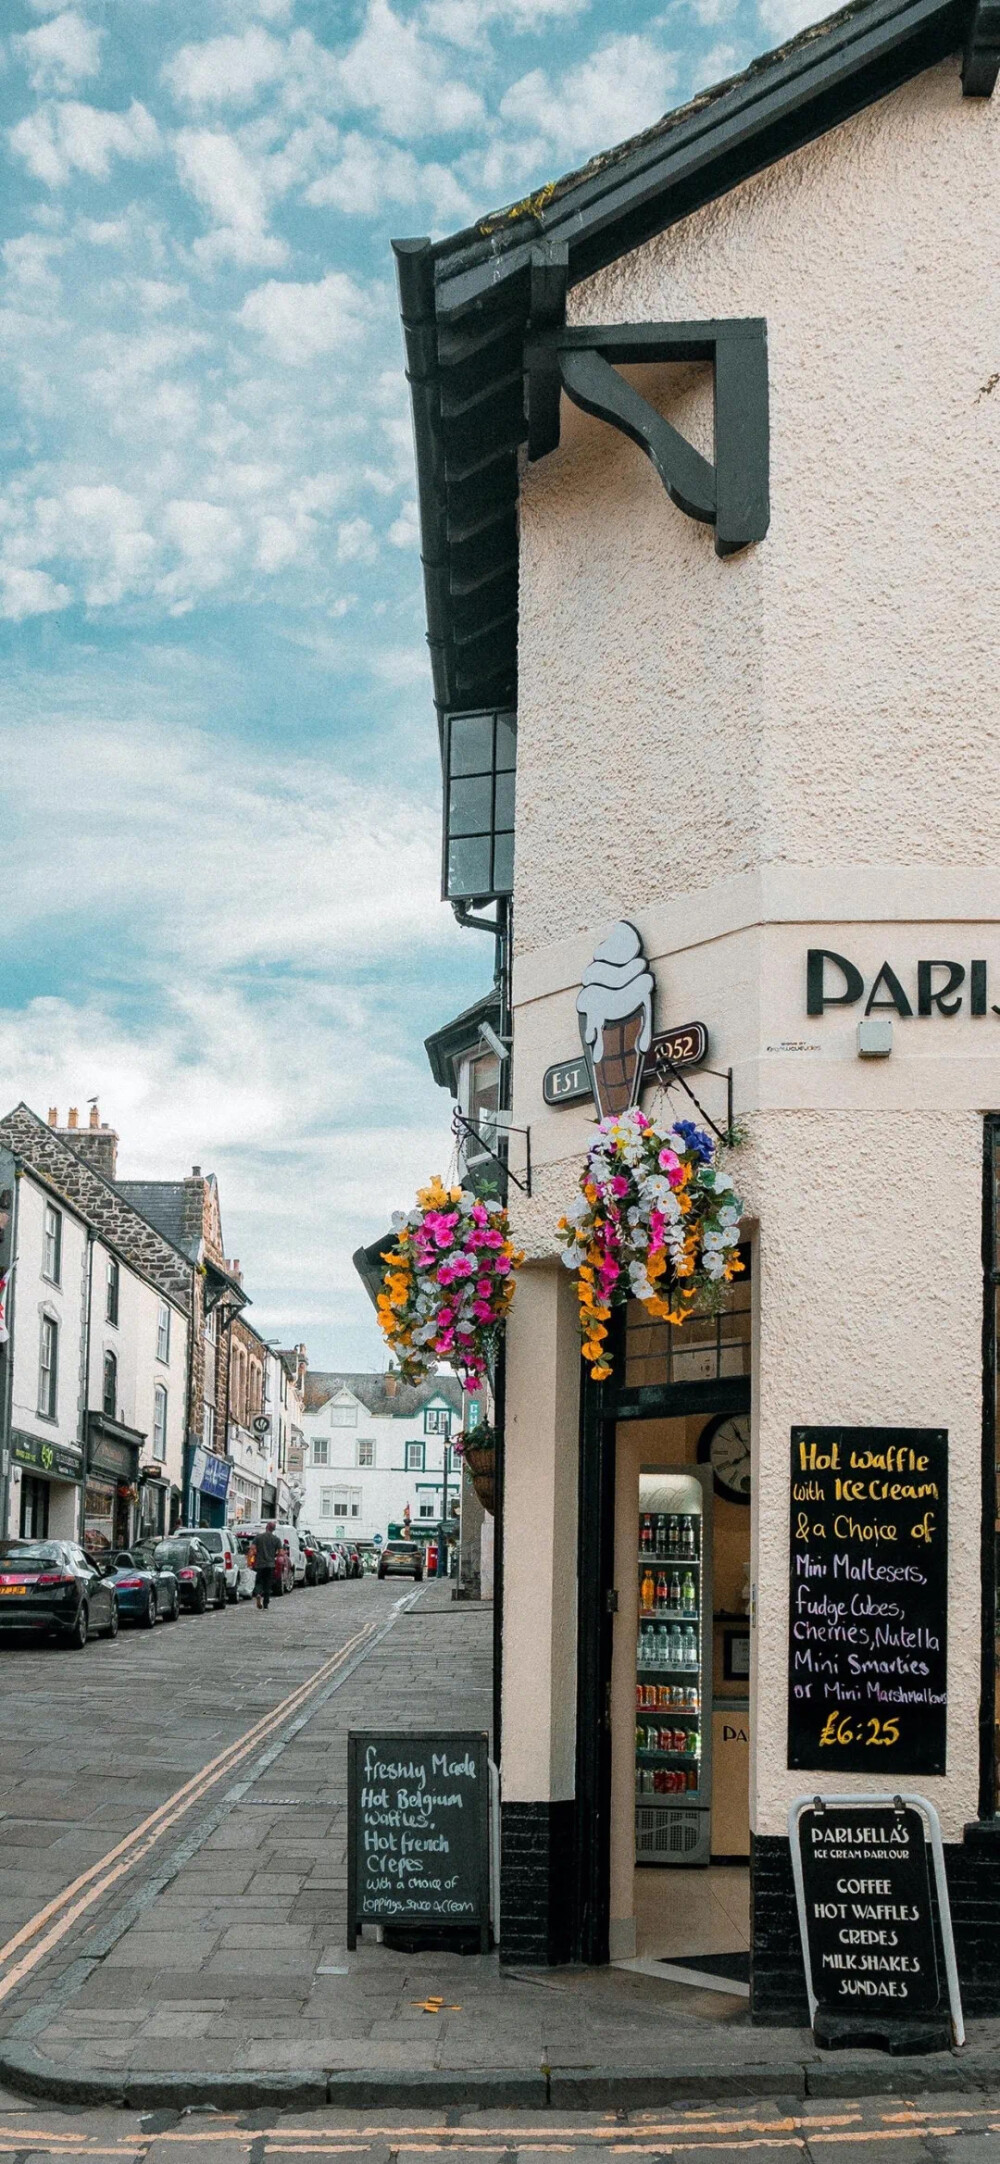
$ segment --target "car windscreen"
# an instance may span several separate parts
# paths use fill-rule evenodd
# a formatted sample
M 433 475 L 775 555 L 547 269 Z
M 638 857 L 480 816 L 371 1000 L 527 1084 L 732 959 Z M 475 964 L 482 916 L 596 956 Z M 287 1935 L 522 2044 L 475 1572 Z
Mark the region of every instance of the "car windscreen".
M 0 1560 L 21 1566 L 62 1562 L 63 1558 L 59 1547 L 50 1543 L 11 1539 L 0 1540 Z
M 192 1552 L 191 1544 L 178 1542 L 166 1542 L 157 1546 L 154 1552 L 154 1561 L 159 1566 L 168 1568 L 178 1563 L 185 1564 L 192 1560 L 197 1560 L 196 1551 Z
M 215 1552 L 220 1552 L 223 1544 L 223 1537 L 220 1532 L 207 1529 L 198 1535 L 199 1542 L 207 1548 Z

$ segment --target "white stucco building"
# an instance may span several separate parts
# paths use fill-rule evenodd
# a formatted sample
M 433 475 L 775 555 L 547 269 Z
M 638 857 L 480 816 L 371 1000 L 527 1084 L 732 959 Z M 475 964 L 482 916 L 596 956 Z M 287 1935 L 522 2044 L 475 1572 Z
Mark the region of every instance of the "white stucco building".
M 462 1467 L 450 1439 L 461 1427 L 462 1391 L 455 1377 L 443 1374 L 413 1388 L 393 1374 L 308 1372 L 305 1389 L 303 1495 L 298 1521 L 320 1535 L 367 1540 L 390 1537 L 389 1528 L 402 1526 L 407 1513 L 415 1538 L 440 1526 L 447 1482 L 448 1518 L 458 1528 L 452 1505 L 458 1502 Z
M 113 1136 L 93 1118 L 89 1128 L 56 1129 L 54 1112 L 46 1123 L 22 1104 L 0 1123 L 0 1150 L 13 1195 L 11 1226 L 13 1253 L 5 1306 L 10 1338 L 2 1349 L 5 1374 L 3 1457 L 6 1530 L 81 1539 L 96 1552 L 126 1546 L 131 1537 L 168 1530 L 179 1514 L 182 1486 L 192 1284 L 187 1259 L 137 1213 L 114 1187 Z
M 917 1784 L 941 1813 L 966 2008 L 995 2011 L 1000 1937 L 983 1922 L 999 1824 L 995 1746 L 996 1156 L 1000 1109 L 1000 886 L 996 867 L 998 614 L 989 565 L 1000 543 L 996 266 L 1000 244 L 1000 47 L 987 8 L 860 2 L 586 168 L 452 240 L 397 244 L 416 438 L 428 615 L 446 788 L 446 893 L 463 919 L 492 911 L 501 952 L 499 1037 L 507 1040 L 514 1232 L 528 1252 L 508 1329 L 503 1483 L 502 1955 L 540 1962 L 710 1950 L 714 1868 L 745 1871 L 754 2020 L 802 2020 L 806 2008 L 786 1834 L 788 1803 L 804 1789 Z M 557 1222 L 574 1195 L 595 1118 L 577 1004 L 584 977 L 612 986 L 628 938 L 652 991 L 654 1033 L 703 1022 L 708 1040 L 685 1079 L 723 1131 L 731 1082 L 747 1273 L 721 1322 L 679 1332 L 632 1305 L 615 1339 L 612 1377 L 600 1386 L 582 1375 L 574 1287 L 558 1260 Z M 898 1649 L 880 1687 L 897 1733 L 856 1742 L 841 1719 L 827 1758 L 801 1732 L 810 1712 L 796 1548 L 809 1481 L 790 1477 L 790 1450 L 847 1451 L 914 1451 L 935 1491 L 931 1682 L 906 1689 Z M 644 1780 L 682 1753 L 637 1743 L 643 1685 L 636 1570 L 654 1489 L 698 1522 L 704 1593 L 699 1747 L 681 1803 Z M 659 1084 L 626 1046 L 626 1101 L 701 1119 L 670 1074 Z M 870 1492 L 838 1542 L 883 1540 Z

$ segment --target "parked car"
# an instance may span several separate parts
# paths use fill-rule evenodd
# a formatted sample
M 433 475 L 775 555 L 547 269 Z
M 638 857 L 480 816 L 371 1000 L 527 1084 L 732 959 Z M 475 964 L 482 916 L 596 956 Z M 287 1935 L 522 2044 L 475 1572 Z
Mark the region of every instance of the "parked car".
M 329 1582 L 347 1574 L 338 1551 L 337 1544 L 323 1537 L 319 1537 L 317 1543 L 326 1558 Z
M 364 1567 L 360 1549 L 356 1543 L 352 1541 L 348 1542 L 349 1576 L 356 1579 L 361 1579 L 364 1574 Z
M 373 1542 L 361 1540 L 354 1544 L 360 1556 L 363 1574 L 373 1573 L 377 1569 L 378 1551 L 375 1547 Z
M 157 1568 L 173 1570 L 177 1578 L 182 1606 L 202 1615 L 210 1604 L 220 1610 L 227 1606 L 227 1589 L 225 1572 L 221 1556 L 211 1553 L 199 1536 L 174 1534 L 155 1545 L 152 1557 Z
M 137 1543 L 132 1550 L 118 1551 L 113 1558 L 114 1572 L 113 1580 L 121 1619 L 152 1628 L 161 1617 L 166 1621 L 176 1620 L 180 1607 L 180 1586 L 174 1569 L 155 1564 L 153 1547 Z
M 424 1560 L 423 1549 L 415 1542 L 392 1541 L 387 1543 L 380 1553 L 377 1574 L 380 1580 L 390 1575 L 409 1575 L 419 1582 L 424 1577 Z
M 228 1601 L 234 1606 L 238 1598 L 238 1554 L 234 1528 L 187 1527 L 181 1526 L 176 1529 L 176 1535 L 196 1538 L 213 1554 L 221 1558 L 225 1573 Z
M 294 1529 L 284 1525 L 277 1525 L 275 1531 L 279 1545 L 274 1567 L 272 1583 L 272 1594 L 276 1596 L 293 1591 L 296 1582 L 295 1573 L 295 1560 L 289 1535 L 298 1543 Z M 241 1541 L 245 1539 L 247 1544 L 247 1553 L 255 1545 L 255 1539 L 266 1529 L 262 1523 L 245 1527 L 240 1536 Z M 303 1580 L 305 1572 L 305 1561 L 299 1549 Z
M 57 1635 L 75 1650 L 84 1648 L 92 1628 L 111 1638 L 117 1637 L 119 1622 L 118 1602 L 112 1576 L 76 1543 L 48 1539 L 0 1538 L 0 1627 L 34 1629 Z
M 326 1584 L 329 1580 L 329 1571 L 326 1557 L 315 1536 L 309 1530 L 300 1528 L 299 1533 L 305 1560 L 305 1583 L 309 1585 Z

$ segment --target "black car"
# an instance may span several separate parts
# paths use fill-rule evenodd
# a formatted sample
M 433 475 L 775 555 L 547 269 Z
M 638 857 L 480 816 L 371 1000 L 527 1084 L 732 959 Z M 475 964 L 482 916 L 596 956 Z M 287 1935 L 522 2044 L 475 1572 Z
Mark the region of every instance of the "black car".
M 119 1631 L 119 1609 L 112 1576 L 76 1543 L 50 1539 L 0 1538 L 0 1628 L 33 1629 L 57 1636 L 74 1649 L 84 1648 L 92 1629 L 114 1639 Z
M 172 1572 L 177 1578 L 182 1606 L 202 1615 L 210 1604 L 220 1611 L 227 1606 L 226 1570 L 221 1555 L 213 1555 L 200 1540 L 189 1536 L 176 1536 L 159 1541 L 153 1550 L 152 1561 L 156 1570 Z
M 154 1563 L 154 1547 L 135 1544 L 131 1550 L 119 1551 L 114 1558 L 114 1581 L 121 1621 L 134 1621 L 151 1629 L 161 1617 L 167 1621 L 176 1620 L 180 1606 L 180 1589 L 175 1571 Z

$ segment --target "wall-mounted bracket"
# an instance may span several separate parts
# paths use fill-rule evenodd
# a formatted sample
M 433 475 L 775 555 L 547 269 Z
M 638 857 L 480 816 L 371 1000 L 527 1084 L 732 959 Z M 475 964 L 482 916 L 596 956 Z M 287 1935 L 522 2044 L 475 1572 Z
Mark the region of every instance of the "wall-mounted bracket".
M 513 1134 L 523 1135 L 525 1146 L 525 1164 L 523 1176 L 519 1176 L 512 1168 L 507 1157 L 501 1156 L 483 1134 L 479 1126 L 455 1105 L 452 1116 L 452 1133 L 460 1145 L 469 1140 L 475 1141 L 478 1150 L 491 1158 L 503 1176 L 502 1194 L 505 1200 L 507 1180 L 512 1180 L 522 1193 L 530 1198 L 532 1190 L 530 1127 L 522 1129 L 507 1125 L 503 1128 L 503 1138 Z
M 766 321 L 761 318 L 566 328 L 558 319 L 565 304 L 564 264 L 555 260 L 559 250 L 536 250 L 532 266 L 532 314 L 525 351 L 525 391 L 529 458 L 540 459 L 559 445 L 561 391 L 578 406 L 628 436 L 648 455 L 672 501 L 689 517 L 715 526 L 716 552 L 725 557 L 763 538 L 769 526 L 769 431 Z M 714 368 L 714 462 L 709 462 L 617 372 L 621 364 L 648 362 L 679 363 L 708 360 Z
M 970 20 L 963 57 L 962 74 L 963 96 L 991 98 L 1000 74 L 1000 0 L 976 0 Z

